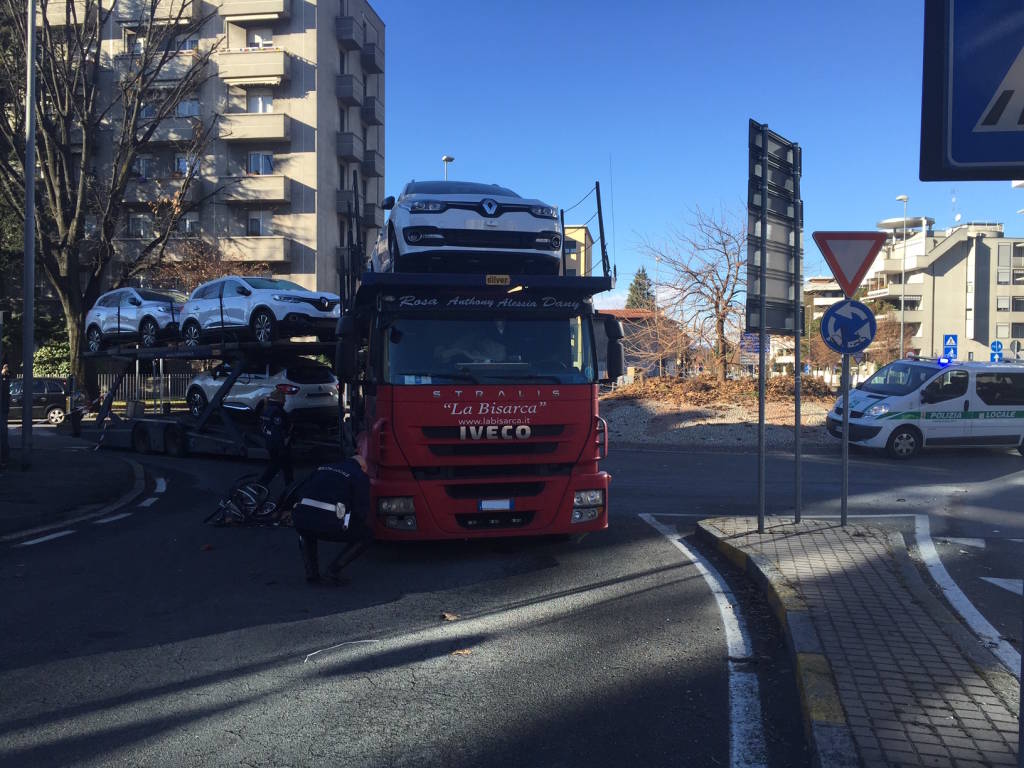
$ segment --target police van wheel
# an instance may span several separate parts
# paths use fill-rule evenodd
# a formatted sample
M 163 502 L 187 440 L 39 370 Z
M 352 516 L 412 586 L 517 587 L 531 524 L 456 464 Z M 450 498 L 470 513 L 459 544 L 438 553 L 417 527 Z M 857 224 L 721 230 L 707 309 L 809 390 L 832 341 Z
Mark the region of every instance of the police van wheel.
M 912 427 L 904 426 L 893 431 L 887 443 L 886 450 L 889 456 L 896 459 L 904 460 L 912 458 L 919 452 L 922 440 L 920 433 Z

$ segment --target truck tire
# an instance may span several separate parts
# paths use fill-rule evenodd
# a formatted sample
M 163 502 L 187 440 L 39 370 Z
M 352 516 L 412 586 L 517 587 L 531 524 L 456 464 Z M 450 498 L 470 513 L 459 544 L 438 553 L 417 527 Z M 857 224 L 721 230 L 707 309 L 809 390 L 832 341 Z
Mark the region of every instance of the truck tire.
M 886 451 L 889 457 L 900 460 L 908 460 L 917 455 L 920 450 L 922 442 L 922 436 L 919 430 L 911 426 L 900 426 L 892 432 L 886 446 Z
M 135 452 L 142 454 L 148 454 L 150 451 L 150 441 L 148 431 L 142 424 L 138 424 L 133 428 L 132 435 L 132 445 Z
M 165 452 L 170 456 L 177 458 L 182 458 L 188 455 L 188 445 L 187 436 L 182 428 L 179 425 L 173 424 L 165 428 L 164 439 Z

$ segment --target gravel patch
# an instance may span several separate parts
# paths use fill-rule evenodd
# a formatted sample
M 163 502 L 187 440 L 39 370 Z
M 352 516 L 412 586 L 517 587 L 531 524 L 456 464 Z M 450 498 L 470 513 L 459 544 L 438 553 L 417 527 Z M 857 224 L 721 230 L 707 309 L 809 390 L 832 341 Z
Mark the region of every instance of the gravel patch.
M 611 441 L 678 446 L 698 446 L 728 450 L 736 448 L 756 448 L 758 440 L 758 410 L 756 402 L 746 405 L 681 406 L 656 400 L 606 400 L 601 402 L 600 413 L 608 421 Z M 768 403 L 766 410 L 766 439 L 769 449 L 793 448 L 793 433 L 794 409 L 791 403 Z M 806 401 L 801 403 L 802 441 L 806 447 L 833 445 L 836 441 L 826 432 L 825 419 L 832 403 L 823 401 Z

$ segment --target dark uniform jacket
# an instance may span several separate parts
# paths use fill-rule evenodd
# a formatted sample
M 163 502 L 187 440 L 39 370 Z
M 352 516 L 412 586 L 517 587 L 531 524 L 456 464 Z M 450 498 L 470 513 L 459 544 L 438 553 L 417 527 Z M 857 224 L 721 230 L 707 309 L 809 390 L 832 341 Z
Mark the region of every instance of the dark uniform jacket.
M 347 459 L 339 463 L 319 466 L 292 494 L 298 501 L 292 512 L 293 524 L 297 531 L 311 533 L 321 538 L 340 540 L 355 540 L 369 537 L 370 531 L 368 523 L 370 487 L 369 479 L 357 462 L 352 459 Z

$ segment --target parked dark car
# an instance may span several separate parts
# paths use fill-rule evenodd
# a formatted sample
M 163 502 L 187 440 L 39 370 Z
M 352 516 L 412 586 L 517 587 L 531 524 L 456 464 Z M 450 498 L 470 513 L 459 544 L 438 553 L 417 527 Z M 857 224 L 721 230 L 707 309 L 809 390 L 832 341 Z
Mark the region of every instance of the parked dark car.
M 45 419 L 51 424 L 61 424 L 67 416 L 68 383 L 65 379 L 49 377 L 36 377 L 34 381 L 34 394 L 32 400 L 32 419 Z M 19 379 L 11 379 L 10 384 L 10 404 L 9 421 L 20 421 L 22 417 L 23 399 L 23 382 Z M 76 405 L 84 404 L 85 396 L 79 391 L 76 395 Z

